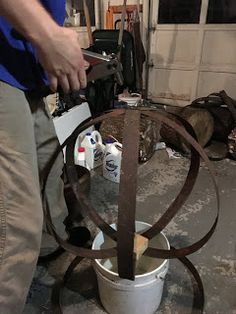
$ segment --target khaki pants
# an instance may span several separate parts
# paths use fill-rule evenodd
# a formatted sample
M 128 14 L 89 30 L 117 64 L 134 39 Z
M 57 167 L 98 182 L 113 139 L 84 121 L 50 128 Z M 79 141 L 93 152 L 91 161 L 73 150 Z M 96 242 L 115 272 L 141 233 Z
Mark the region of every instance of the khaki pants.
M 40 189 L 40 183 L 43 179 L 47 163 L 59 144 L 50 115 L 42 99 L 29 97 L 23 92 L 0 81 L 0 314 L 17 314 L 22 313 L 29 288 L 32 280 L 40 248 L 43 222 L 43 214 Z M 46 189 L 47 198 L 54 217 L 54 221 L 63 219 L 67 212 L 63 194 L 63 184 L 61 178 L 63 163 L 62 155 L 60 155 L 53 167 Z

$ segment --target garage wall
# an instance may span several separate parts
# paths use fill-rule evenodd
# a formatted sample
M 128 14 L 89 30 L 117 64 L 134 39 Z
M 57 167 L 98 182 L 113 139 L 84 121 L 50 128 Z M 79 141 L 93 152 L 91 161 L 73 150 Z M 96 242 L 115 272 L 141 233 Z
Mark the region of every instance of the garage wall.
M 74 27 L 70 27 L 73 29 L 78 33 L 79 37 L 80 44 L 82 48 L 88 48 L 89 46 L 89 41 L 87 32 L 87 28 L 84 26 L 76 26 Z M 96 28 L 100 28 L 101 20 L 100 22 L 101 13 L 99 9 L 99 2 L 104 0 L 94 0 L 95 18 L 95 25 L 93 25 L 92 30 L 92 31 L 96 29 Z M 74 2 L 74 6 L 78 9 L 83 11 L 82 8 L 83 8 L 82 1 L 80 0 L 66 0 L 66 7 L 67 13 L 69 13 Z
M 208 23 L 209 6 L 212 1 L 208 0 L 195 0 L 190 3 L 198 3 L 198 11 L 196 21 L 193 14 L 191 24 L 187 21 L 194 10 L 187 6 L 187 0 L 170 0 L 166 1 L 156 0 L 152 0 L 152 17 L 151 22 L 153 29 L 151 34 L 149 80 L 148 97 L 156 102 L 171 105 L 185 106 L 198 97 L 206 96 L 213 92 L 217 92 L 224 89 L 231 97 L 236 99 L 236 23 L 222 23 L 214 24 Z M 178 15 L 180 9 L 173 6 L 178 2 L 186 3 L 186 6 L 179 16 Z M 190 13 L 185 15 L 185 20 L 180 22 L 188 8 Z M 160 7 L 166 5 L 165 9 L 160 15 Z M 167 12 L 172 4 L 172 11 Z

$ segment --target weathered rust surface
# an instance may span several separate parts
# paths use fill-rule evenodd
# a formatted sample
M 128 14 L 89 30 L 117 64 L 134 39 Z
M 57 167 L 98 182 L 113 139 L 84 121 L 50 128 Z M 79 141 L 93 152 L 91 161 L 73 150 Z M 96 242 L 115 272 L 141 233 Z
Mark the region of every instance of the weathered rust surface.
M 200 249 L 209 239 L 212 235 L 217 225 L 219 212 L 219 195 L 214 176 L 214 171 L 204 151 L 194 138 L 195 135 L 191 125 L 181 118 L 180 120 L 183 126 L 170 119 L 170 115 L 158 111 L 145 108 L 127 109 L 122 109 L 114 110 L 95 119 L 81 124 L 66 141 L 62 147 L 67 146 L 66 155 L 67 164 L 66 165 L 68 178 L 77 200 L 81 206 L 83 216 L 88 216 L 103 232 L 114 240 L 120 242 L 117 246 L 109 249 L 93 250 L 86 248 L 76 247 L 61 239 L 58 235 L 52 223 L 50 213 L 46 208 L 45 213 L 48 229 L 54 236 L 60 245 L 66 250 L 78 256 L 92 259 L 118 256 L 118 265 L 119 275 L 123 278 L 130 279 L 134 279 L 134 264 L 131 258 L 131 248 L 133 253 L 133 246 L 135 214 L 136 204 L 135 200 L 136 182 L 136 177 L 138 162 L 139 116 L 141 115 L 151 120 L 161 124 L 165 124 L 172 128 L 182 136 L 187 141 L 192 145 L 191 152 L 191 159 L 190 168 L 185 182 L 179 194 L 166 211 L 151 228 L 145 231 L 142 235 L 150 239 L 157 235 L 172 219 L 186 200 L 191 192 L 197 177 L 200 161 L 200 155 L 205 162 L 211 175 L 216 192 L 217 202 L 217 212 L 216 217 L 210 229 L 201 239 L 194 243 L 185 247 L 179 248 L 171 247 L 171 250 L 162 250 L 149 247 L 144 253 L 144 255 L 157 258 L 178 258 L 191 272 L 195 280 L 194 289 L 194 307 L 192 313 L 202 313 L 204 301 L 202 283 L 198 273 L 186 256 Z M 125 154 L 123 155 L 120 185 L 120 189 L 118 213 L 118 231 L 114 230 L 96 211 L 85 194 L 80 189 L 78 182 L 78 176 L 74 164 L 74 147 L 78 135 L 83 131 L 92 125 L 101 122 L 105 119 L 109 119 L 117 116 L 125 116 L 124 139 L 124 144 Z M 124 247 L 122 241 L 125 242 L 128 238 L 127 250 L 127 254 L 121 251 Z M 123 233 L 130 234 L 124 240 Z
M 123 139 L 123 148 L 121 166 L 121 173 L 119 194 L 118 207 L 117 240 L 117 252 L 118 270 L 120 277 L 133 280 L 135 279 L 135 269 L 133 261 L 134 240 L 135 228 L 136 199 L 137 187 L 137 171 L 138 165 L 139 143 L 139 134 L 140 114 L 139 110 L 128 109 L 125 114 L 124 120 Z

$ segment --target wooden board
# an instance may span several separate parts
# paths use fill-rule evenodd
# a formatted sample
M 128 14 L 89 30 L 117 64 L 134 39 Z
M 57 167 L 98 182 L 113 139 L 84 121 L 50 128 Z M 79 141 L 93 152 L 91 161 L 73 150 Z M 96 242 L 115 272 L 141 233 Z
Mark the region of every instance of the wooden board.
M 122 13 L 123 7 L 122 5 L 111 5 L 113 6 L 109 6 L 109 10 L 110 9 L 112 10 L 114 14 L 118 14 Z M 136 10 L 137 9 L 137 5 L 126 5 L 126 12 L 130 13 Z M 141 3 L 139 6 L 140 12 L 143 12 L 143 6 Z

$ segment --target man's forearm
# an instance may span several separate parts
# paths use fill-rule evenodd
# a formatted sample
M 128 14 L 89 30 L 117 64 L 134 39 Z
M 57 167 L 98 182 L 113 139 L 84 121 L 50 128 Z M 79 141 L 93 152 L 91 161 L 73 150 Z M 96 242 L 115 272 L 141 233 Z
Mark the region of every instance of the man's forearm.
M 52 91 L 56 91 L 59 84 L 63 88 L 64 92 L 68 92 L 71 90 L 78 90 L 81 88 L 85 88 L 86 84 L 85 62 L 82 53 L 78 39 L 78 35 L 75 31 L 68 28 L 60 27 L 47 12 L 43 7 L 38 0 L 0 0 L 0 15 L 4 16 L 16 30 L 34 45 L 40 63 L 43 67 L 47 75 L 50 87 Z
M 18 32 L 22 35 L 28 40 L 32 42 L 36 47 L 43 43 L 43 41 L 48 39 L 52 37 L 58 31 L 59 27 L 56 23 L 42 6 L 37 0 L 32 0 L 28 1 L 22 0 L 0 0 L 0 15 L 4 16 Z

